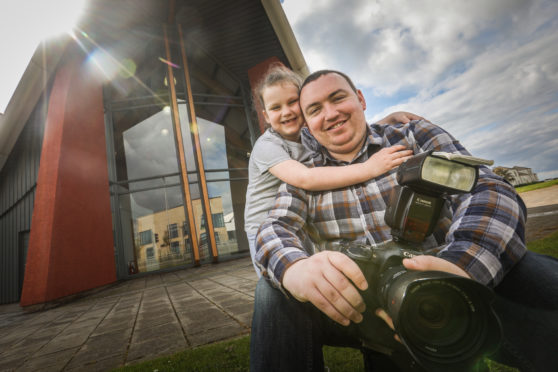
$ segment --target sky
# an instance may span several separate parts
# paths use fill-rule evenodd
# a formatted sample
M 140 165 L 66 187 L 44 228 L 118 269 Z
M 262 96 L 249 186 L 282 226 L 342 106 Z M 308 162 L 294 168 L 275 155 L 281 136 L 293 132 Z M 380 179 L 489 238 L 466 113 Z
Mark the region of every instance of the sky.
M 450 132 L 475 156 L 495 160 L 495 166 L 522 166 L 532 168 L 541 180 L 558 176 L 558 0 L 479 0 L 457 1 L 429 0 L 283 0 L 282 5 L 311 72 L 324 68 L 340 70 L 348 74 L 363 93 L 367 103 L 366 115 L 371 122 L 395 111 L 409 111 L 420 115 Z
M 21 1 L 11 0 L 2 2 L 0 14 L 0 44 L 2 48 L 2 58 L 0 72 L 0 114 L 3 114 L 34 52 L 41 40 L 59 36 L 66 32 L 70 31 L 83 10 L 85 0 L 29 0 Z
M 558 0 L 479 0 L 457 1 L 429 0 L 282 0 L 283 7 L 311 71 L 326 68 L 338 69 L 349 74 L 363 92 L 367 102 L 367 116 L 371 122 L 399 109 L 414 112 L 443 127 L 460 140 L 473 155 L 494 160 L 496 165 L 530 167 L 543 179 L 558 176 L 558 36 Z M 69 30 L 83 8 L 83 0 L 55 0 L 63 6 L 54 7 L 43 0 L 7 1 L 0 13 L 0 43 L 7 58 L 3 58 L 0 73 L 0 114 L 4 110 L 39 39 Z M 59 9 L 64 9 L 68 12 L 62 18 Z

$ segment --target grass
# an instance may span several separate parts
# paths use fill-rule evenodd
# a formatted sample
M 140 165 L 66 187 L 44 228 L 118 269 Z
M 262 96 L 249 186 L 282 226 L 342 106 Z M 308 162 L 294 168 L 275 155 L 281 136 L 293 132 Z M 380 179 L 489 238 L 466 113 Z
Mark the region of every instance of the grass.
M 176 354 L 129 366 L 118 368 L 112 371 L 125 372 L 140 372 L 204 371 L 249 371 L 249 336 L 240 338 L 212 344 L 184 351 Z M 359 350 L 325 346 L 324 351 L 324 360 L 330 371 L 351 372 L 365 370 Z M 529 243 L 528 249 L 535 252 L 550 255 L 558 258 L 558 231 L 546 237 Z M 517 372 L 516 369 L 485 359 L 489 372 Z
M 558 231 L 557 231 L 541 239 L 536 240 L 531 242 L 527 244 L 529 250 L 538 253 L 553 256 L 558 258 Z
M 517 187 L 516 190 L 519 194 L 520 193 L 528 191 L 531 191 L 556 185 L 558 185 L 558 179 L 553 179 L 555 180 L 551 180 L 533 184 Z

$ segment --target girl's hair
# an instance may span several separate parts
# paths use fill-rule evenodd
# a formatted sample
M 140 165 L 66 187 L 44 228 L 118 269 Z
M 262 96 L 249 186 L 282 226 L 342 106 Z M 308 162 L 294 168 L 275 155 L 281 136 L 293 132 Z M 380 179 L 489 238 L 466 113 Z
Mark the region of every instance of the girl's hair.
M 266 88 L 277 84 L 281 84 L 286 82 L 291 83 L 298 89 L 300 89 L 302 82 L 302 77 L 293 71 L 286 67 L 282 65 L 272 65 L 268 70 L 264 77 L 260 80 L 255 89 L 255 92 L 258 99 L 263 108 L 265 109 L 265 104 L 263 98 L 263 93 Z

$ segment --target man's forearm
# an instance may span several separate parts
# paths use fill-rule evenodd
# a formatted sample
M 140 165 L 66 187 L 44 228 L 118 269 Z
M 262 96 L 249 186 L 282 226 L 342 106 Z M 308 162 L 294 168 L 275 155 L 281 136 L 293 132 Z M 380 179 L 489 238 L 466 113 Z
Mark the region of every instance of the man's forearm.
M 450 229 L 446 237 L 446 247 L 438 255 L 463 269 L 476 280 L 486 285 L 495 286 L 501 281 L 503 277 L 526 252 L 524 237 L 526 210 L 521 198 L 515 192 L 514 188 L 486 168 L 481 168 L 478 183 L 472 193 L 454 199 L 453 206 L 455 211 Z M 419 122 L 410 128 L 419 147 L 425 151 L 432 150 L 470 154 L 459 142 L 441 128 L 425 122 Z
M 508 271 L 522 258 L 526 251 L 525 242 L 525 224 L 526 210 L 522 201 L 513 188 L 495 175 L 486 174 L 480 177 L 479 182 L 472 194 L 466 198 L 461 198 L 456 210 L 450 231 L 447 236 L 448 246 L 440 252 L 439 256 L 458 265 L 470 274 L 475 280 L 492 287 L 497 285 Z
M 270 212 L 268 216 L 259 229 L 256 242 L 256 255 L 255 260 L 262 270 L 262 274 L 272 280 L 275 285 L 280 288 L 282 279 L 285 271 L 289 266 L 300 259 L 308 257 L 309 253 L 304 251 L 303 237 L 305 233 L 303 229 L 306 221 L 307 204 L 305 191 L 283 184 L 279 190 L 275 206 Z

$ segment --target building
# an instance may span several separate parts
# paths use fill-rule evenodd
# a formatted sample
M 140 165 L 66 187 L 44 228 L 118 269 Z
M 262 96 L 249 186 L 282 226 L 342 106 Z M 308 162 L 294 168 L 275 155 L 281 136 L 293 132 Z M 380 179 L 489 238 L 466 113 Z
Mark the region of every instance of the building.
M 90 0 L 73 37 L 46 42 L 38 48 L 0 121 L 0 303 L 20 302 L 21 306 L 45 303 L 134 276 L 156 271 L 190 267 L 248 254 L 248 245 L 242 228 L 249 152 L 264 126 L 251 108 L 251 89 L 270 65 L 279 62 L 303 73 L 308 72 L 305 62 L 278 0 L 120 0 Z
M 511 168 L 503 167 L 504 166 L 493 167 L 493 171 L 504 178 L 514 186 L 518 186 L 523 185 L 539 182 L 537 175 L 533 172 L 531 168 L 515 166 Z

